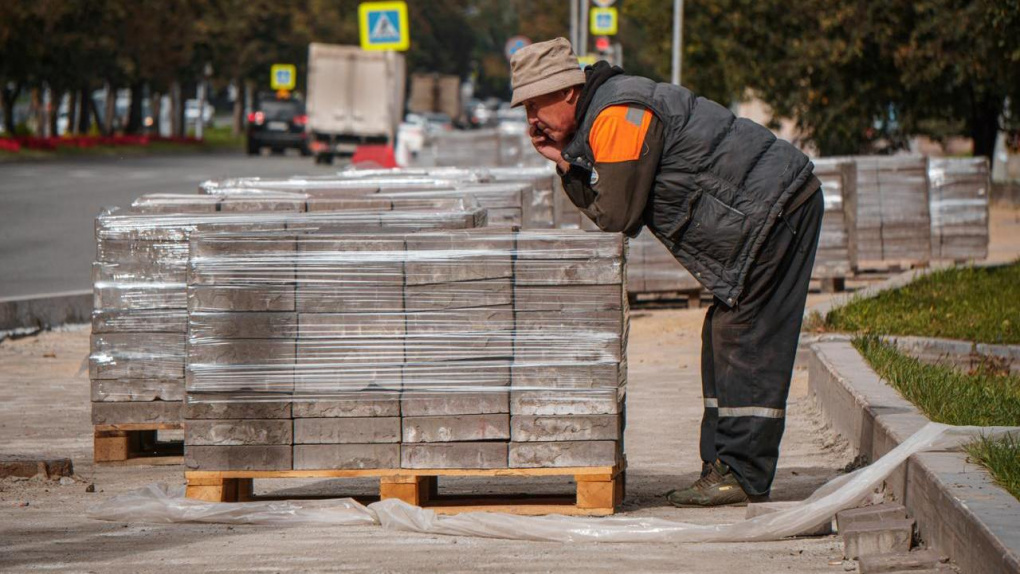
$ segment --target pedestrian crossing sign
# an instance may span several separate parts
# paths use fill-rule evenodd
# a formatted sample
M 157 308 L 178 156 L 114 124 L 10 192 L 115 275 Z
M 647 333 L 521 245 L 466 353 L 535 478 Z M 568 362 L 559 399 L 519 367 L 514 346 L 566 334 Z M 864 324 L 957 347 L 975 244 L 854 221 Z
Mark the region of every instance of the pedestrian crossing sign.
M 592 34 L 605 36 L 616 35 L 618 30 L 618 12 L 616 7 L 608 7 L 606 8 L 592 8 L 590 12 L 590 30 Z
M 361 46 L 364 50 L 393 50 L 404 51 L 409 48 L 409 31 L 407 5 L 402 1 L 389 1 L 385 2 L 364 2 L 359 5 L 359 22 Z
M 296 66 L 289 64 L 275 64 L 271 66 L 271 88 L 274 90 L 293 90 L 296 85 Z

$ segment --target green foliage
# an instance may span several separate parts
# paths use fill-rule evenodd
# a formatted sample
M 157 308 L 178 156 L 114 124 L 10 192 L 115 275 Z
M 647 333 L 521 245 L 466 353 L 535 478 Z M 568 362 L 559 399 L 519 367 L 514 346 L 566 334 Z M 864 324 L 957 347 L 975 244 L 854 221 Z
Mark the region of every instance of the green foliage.
M 926 364 L 900 353 L 892 346 L 881 341 L 877 336 L 870 335 L 856 338 L 853 344 L 880 376 L 885 379 L 907 399 L 913 403 L 933 421 L 954 425 L 999 426 L 1015 426 L 1020 419 L 1020 376 L 998 373 L 995 369 L 982 368 L 973 373 L 965 373 L 947 366 Z
M 990 471 L 996 482 L 1020 501 L 1020 439 L 1015 435 L 1006 435 L 1003 439 L 995 440 L 984 437 L 978 441 L 967 446 L 967 452 Z
M 937 271 L 923 277 L 902 288 L 882 293 L 876 297 L 856 300 L 845 306 L 832 310 L 825 319 L 829 329 L 869 334 L 912 335 L 958 339 L 995 344 L 1020 344 L 1020 261 L 1007 266 L 987 268 L 975 267 L 956 268 Z

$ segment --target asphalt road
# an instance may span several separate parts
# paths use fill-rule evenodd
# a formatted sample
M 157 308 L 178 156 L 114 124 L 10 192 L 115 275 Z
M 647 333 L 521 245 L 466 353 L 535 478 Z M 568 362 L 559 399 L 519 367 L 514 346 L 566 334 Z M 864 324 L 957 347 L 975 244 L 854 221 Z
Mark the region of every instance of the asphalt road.
M 252 157 L 230 153 L 117 158 L 78 158 L 63 160 L 0 164 L 0 298 L 38 295 L 91 288 L 90 267 L 95 255 L 94 218 L 102 208 L 110 206 L 127 207 L 133 199 L 143 194 L 163 192 L 197 193 L 197 184 L 211 178 L 246 176 L 283 176 L 299 174 L 327 173 L 338 168 L 315 165 L 311 158 L 302 158 L 296 155 Z

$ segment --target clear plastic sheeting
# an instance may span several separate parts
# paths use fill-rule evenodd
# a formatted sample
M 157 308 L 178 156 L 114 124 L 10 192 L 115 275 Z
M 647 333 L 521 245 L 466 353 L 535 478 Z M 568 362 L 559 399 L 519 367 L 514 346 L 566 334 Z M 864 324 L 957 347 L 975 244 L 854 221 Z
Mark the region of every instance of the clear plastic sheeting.
M 911 455 L 932 450 L 952 450 L 982 435 L 993 436 L 1009 430 L 984 427 L 954 427 L 937 423 L 930 423 L 871 465 L 835 479 L 824 485 L 803 502 L 778 512 L 731 524 L 703 525 L 650 517 L 625 517 L 589 518 L 557 515 L 541 516 L 523 516 L 501 513 L 472 512 L 446 516 L 393 499 L 364 506 L 351 499 L 271 502 L 209 503 L 184 498 L 183 489 L 154 485 L 115 497 L 91 510 L 88 517 L 99 520 L 150 523 L 203 522 L 276 526 L 325 525 L 340 526 L 378 524 L 390 530 L 428 534 L 540 541 L 628 543 L 734 542 L 767 541 L 783 539 L 830 520 L 839 511 L 859 504 Z

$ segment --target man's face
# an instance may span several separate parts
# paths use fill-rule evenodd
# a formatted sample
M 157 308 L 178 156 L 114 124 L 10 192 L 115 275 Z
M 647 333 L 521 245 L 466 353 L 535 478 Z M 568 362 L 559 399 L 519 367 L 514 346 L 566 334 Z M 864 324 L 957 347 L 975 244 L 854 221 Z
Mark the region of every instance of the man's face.
M 578 88 L 574 87 L 535 97 L 524 102 L 529 125 L 533 128 L 544 134 L 551 140 L 558 143 L 566 143 L 573 135 L 576 130 L 575 111 L 580 92 Z

